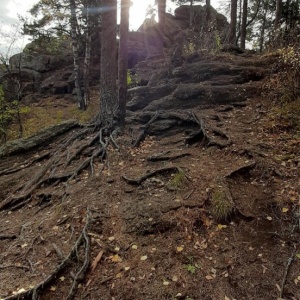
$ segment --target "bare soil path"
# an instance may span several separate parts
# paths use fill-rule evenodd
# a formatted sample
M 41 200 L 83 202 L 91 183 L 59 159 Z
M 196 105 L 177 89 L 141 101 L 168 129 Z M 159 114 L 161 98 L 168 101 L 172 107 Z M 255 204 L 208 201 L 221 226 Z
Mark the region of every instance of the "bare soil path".
M 267 130 L 267 104 L 257 97 L 237 106 L 227 105 L 180 111 L 180 116 L 186 115 L 192 118 L 186 122 L 177 117 L 178 123 L 163 131 L 157 129 L 166 128 L 166 123 L 145 125 L 147 136 L 137 148 L 132 146 L 132 136 L 137 137 L 141 126 L 131 120 L 139 118 L 138 114 L 129 114 L 127 132 L 116 139 L 119 149 L 114 148 L 112 143 L 108 145 L 104 161 L 95 156 L 76 176 L 71 177 L 76 167 L 92 156 L 97 147 L 91 143 L 81 150 L 83 141 L 88 142 L 93 136 L 83 135 L 78 143 L 70 143 L 68 152 L 57 153 L 60 146 L 70 140 L 77 128 L 46 144 L 22 154 L 0 158 L 0 299 L 7 299 L 163 299 L 300 299 L 299 212 L 299 151 L 294 138 L 287 134 L 278 135 Z M 39 174 L 44 180 L 18 202 L 11 206 L 11 199 L 19 197 L 22 190 L 50 162 L 56 169 L 46 168 L 45 174 Z M 63 158 L 64 164 L 53 161 L 54 153 Z M 284 159 L 289 152 L 293 152 L 292 158 Z M 158 116 L 155 121 L 161 122 L 165 118 Z M 179 111 L 167 111 L 174 116 Z M 153 119 L 154 113 L 146 120 Z

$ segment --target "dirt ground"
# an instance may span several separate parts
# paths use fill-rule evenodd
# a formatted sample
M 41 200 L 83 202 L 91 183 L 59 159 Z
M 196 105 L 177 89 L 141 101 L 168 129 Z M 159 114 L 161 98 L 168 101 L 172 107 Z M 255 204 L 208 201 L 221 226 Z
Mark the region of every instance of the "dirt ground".
M 128 126 L 125 134 L 117 139 L 119 150 L 109 146 L 106 159 L 93 161 L 93 169 L 87 168 L 67 184 L 64 180 L 45 182 L 33 191 L 26 204 L 16 209 L 3 209 L 0 213 L 0 299 L 18 299 L 14 295 L 31 289 L 43 282 L 51 273 L 56 275 L 39 290 L 37 298 L 23 296 L 19 299 L 67 299 L 74 284 L 75 299 L 190 299 L 238 299 L 300 299 L 300 254 L 299 241 L 300 226 L 299 169 L 299 138 L 287 133 L 269 130 L 267 114 L 269 106 L 260 99 L 252 99 L 240 107 L 224 106 L 209 109 L 193 110 L 196 114 L 223 131 L 230 139 L 230 144 L 223 148 L 198 142 L 189 146 L 184 143 L 186 136 L 190 134 L 191 128 L 175 129 L 160 135 L 150 136 L 137 148 L 132 147 L 130 138 L 139 128 Z M 71 132 L 49 144 L 22 155 L 7 157 L 0 160 L 0 198 L 2 202 L 18 193 L 21 187 L 48 162 L 46 153 L 52 152 L 67 139 Z M 220 194 L 225 196 L 225 217 L 218 217 L 224 210 L 224 205 L 219 207 L 215 197 Z M 82 232 L 88 241 L 71 252 Z M 20 170 L 6 174 L 5 169 L 22 165 Z M 71 259 L 58 271 L 59 266 L 70 255 Z M 77 276 L 83 267 L 85 271 L 82 279 Z M 25 164 L 33 158 L 37 159 L 31 164 Z M 156 170 L 162 170 L 156 174 L 150 174 Z

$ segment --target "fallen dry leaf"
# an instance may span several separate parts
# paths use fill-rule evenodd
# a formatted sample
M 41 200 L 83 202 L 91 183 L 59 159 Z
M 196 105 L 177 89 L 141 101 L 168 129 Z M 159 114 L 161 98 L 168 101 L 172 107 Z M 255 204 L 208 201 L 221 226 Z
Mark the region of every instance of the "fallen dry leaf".
M 116 255 L 110 256 L 111 261 L 115 263 L 117 263 L 122 262 L 122 258 L 117 254 Z
M 147 258 L 147 255 L 145 255 L 141 257 L 140 260 L 143 261 L 147 260 L 148 256 Z
M 180 246 L 176 248 L 177 252 L 182 252 L 184 248 L 184 246 Z

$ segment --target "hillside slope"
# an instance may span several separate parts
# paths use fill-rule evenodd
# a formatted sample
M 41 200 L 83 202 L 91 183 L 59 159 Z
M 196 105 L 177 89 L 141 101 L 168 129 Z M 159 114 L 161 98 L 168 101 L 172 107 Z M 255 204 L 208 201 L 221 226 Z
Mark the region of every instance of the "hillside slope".
M 0 298 L 7 299 L 195 299 L 299 299 L 300 270 L 299 246 L 299 138 L 287 133 L 270 132 L 268 112 L 271 102 L 261 97 L 260 92 L 273 58 L 250 55 L 224 55 L 217 56 L 197 56 L 184 61 L 180 67 L 172 67 L 162 59 L 138 63 L 135 71 L 147 86 L 136 87 L 129 91 L 128 113 L 126 132 L 115 139 L 115 143 L 108 144 L 106 152 L 97 152 L 99 139 L 90 128 L 73 128 L 51 140 L 22 153 L 0 158 Z

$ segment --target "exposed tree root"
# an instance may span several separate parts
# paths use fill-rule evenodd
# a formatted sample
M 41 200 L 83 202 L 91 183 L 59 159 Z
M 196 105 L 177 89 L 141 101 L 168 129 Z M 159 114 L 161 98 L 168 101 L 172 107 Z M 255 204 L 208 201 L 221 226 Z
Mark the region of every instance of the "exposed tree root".
M 231 142 L 230 138 L 224 132 L 219 129 L 215 127 L 210 126 L 209 123 L 205 124 L 204 119 L 199 117 L 193 112 L 186 113 L 184 114 L 179 112 L 173 111 L 175 112 L 162 112 L 158 113 L 148 112 L 144 112 L 141 114 L 136 114 L 128 119 L 133 123 L 137 121 L 143 122 L 147 121 L 139 135 L 134 143 L 135 147 L 139 146 L 140 142 L 144 139 L 150 130 L 151 126 L 157 121 L 164 120 L 174 120 L 174 126 L 187 127 L 189 128 L 194 127 L 198 127 L 198 129 L 192 133 L 185 139 L 185 143 L 189 145 L 199 142 L 203 143 L 207 146 L 216 146 L 222 148 L 229 146 Z M 169 128 L 164 128 L 160 130 L 166 130 Z M 210 137 L 209 133 L 213 134 Z
M 226 178 L 233 178 L 233 177 L 247 173 L 249 173 L 249 171 L 250 171 L 256 166 L 256 162 L 251 162 L 239 168 L 232 171 L 228 174 L 227 173 Z
M 0 176 L 5 175 L 7 175 L 18 172 L 18 171 L 22 170 L 31 166 L 35 163 L 39 162 L 50 157 L 51 153 L 51 151 L 48 151 L 38 157 L 34 157 L 34 159 L 31 159 L 27 160 L 17 167 L 13 167 L 0 171 Z
M 135 142 L 134 143 L 134 147 L 138 147 L 142 141 L 143 141 L 146 136 L 148 130 L 152 123 L 153 123 L 158 119 L 158 115 L 159 115 L 157 111 L 156 113 L 144 127 L 143 129 L 138 136 Z
M 92 219 L 89 210 L 87 210 L 87 214 L 85 226 L 84 226 L 80 235 L 74 245 L 69 254 L 59 265 L 48 277 L 33 288 L 18 294 L 6 297 L 4 300 L 16 300 L 27 299 L 38 300 L 38 294 L 46 287 L 65 269 L 69 266 L 74 256 L 78 255 L 78 252 L 81 245 L 83 242 L 85 249 L 85 254 L 84 261 L 81 268 L 78 272 L 75 277 L 67 299 L 70 300 L 74 298 L 76 291 L 78 283 L 83 280 L 89 265 L 90 261 L 89 254 L 90 248 L 90 244 L 88 236 L 88 229 L 91 223 Z
M 29 270 L 30 268 L 27 266 L 15 264 L 10 264 L 8 265 L 0 265 L 0 269 L 12 268 L 21 269 Z
M 84 144 L 70 157 L 68 159 L 66 163 L 66 167 L 70 165 L 71 162 L 87 148 L 94 144 L 99 138 L 99 134 L 98 134 L 94 136 L 88 141 L 88 142 Z
M 23 153 L 39 146 L 43 144 L 48 143 L 55 138 L 60 135 L 71 130 L 72 129 L 79 126 L 77 122 L 73 120 L 64 122 L 60 124 L 51 126 L 42 130 L 37 134 L 29 138 L 27 138 L 11 141 L 0 147 L 0 157 L 16 154 L 21 152 Z
M 125 176 L 122 176 L 122 179 L 126 181 L 128 184 L 135 185 L 139 185 L 144 181 L 149 178 L 150 178 L 159 174 L 169 173 L 180 172 L 181 169 L 178 167 L 168 167 L 164 168 L 158 169 L 142 176 L 136 179 L 131 179 Z
M 41 186 L 57 184 L 61 182 L 68 182 L 77 176 L 86 168 L 90 165 L 92 176 L 94 172 L 93 165 L 94 159 L 98 157 L 102 160 L 105 158 L 108 145 L 111 143 L 114 147 L 118 147 L 111 133 L 107 138 L 104 134 L 104 132 L 111 132 L 106 128 L 101 128 L 99 132 L 94 134 L 87 142 L 83 141 L 83 144 L 79 148 L 75 150 L 72 156 L 69 155 L 70 151 L 75 141 L 76 141 L 88 133 L 89 129 L 83 127 L 79 133 L 73 134 L 67 139 L 65 141 L 45 164 L 40 168 L 38 172 L 34 174 L 33 178 L 26 182 L 25 186 L 18 187 L 13 196 L 10 196 L 3 201 L 0 206 L 0 211 L 9 209 L 14 210 L 19 209 L 31 201 L 34 191 Z M 92 154 L 71 171 L 65 174 L 57 175 L 58 169 L 64 166 L 65 169 L 67 166 L 86 149 L 92 146 L 92 145 L 98 141 L 99 141 L 98 147 L 94 151 L 91 147 Z M 28 162 L 31 166 L 34 162 Z
M 155 162 L 160 161 L 164 161 L 169 160 L 169 161 L 178 159 L 186 156 L 190 156 L 192 154 L 188 153 L 184 153 L 167 155 L 172 152 L 170 151 L 164 151 L 166 152 L 156 154 L 149 157 L 146 159 L 149 161 Z

